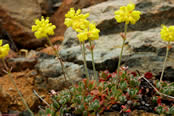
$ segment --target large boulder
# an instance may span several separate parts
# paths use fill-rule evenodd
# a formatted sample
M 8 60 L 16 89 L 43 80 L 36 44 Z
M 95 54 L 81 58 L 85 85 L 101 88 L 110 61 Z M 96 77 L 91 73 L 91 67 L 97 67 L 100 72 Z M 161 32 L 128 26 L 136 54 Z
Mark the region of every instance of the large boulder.
M 38 0 L 0 0 L 0 18 L 1 16 L 0 25 L 1 25 L 0 30 L 4 30 L 8 32 L 8 33 L 11 37 L 15 43 L 19 48 L 35 48 L 42 45 L 45 41 L 44 39 L 40 40 L 35 39 L 35 38 L 32 32 L 31 31 L 31 27 L 33 23 L 34 25 L 34 20 L 35 18 L 39 18 L 41 15 L 41 10 L 40 6 L 37 1 Z
M 133 1 L 136 5 L 136 9 L 142 11 L 141 19 L 134 25 L 128 25 L 128 31 L 126 43 L 123 54 L 122 64 L 128 66 L 133 70 L 138 70 L 143 73 L 148 71 L 153 72 L 155 76 L 159 77 L 161 72 L 164 59 L 166 43 L 161 40 L 160 33 L 161 24 L 169 25 L 174 24 L 173 20 L 174 16 L 173 12 L 174 10 L 174 4 L 169 3 L 171 2 L 163 1 L 161 2 L 157 0 L 152 1 L 150 0 L 135 0 Z M 114 11 L 120 8 L 120 6 L 125 5 L 130 2 L 126 0 L 119 0 L 115 1 L 109 0 L 111 1 L 104 2 L 90 7 L 82 10 L 84 13 L 88 12 L 90 13 L 89 20 L 96 22 L 97 26 L 101 31 L 99 40 L 95 40 L 95 47 L 94 52 L 96 69 L 99 71 L 108 69 L 111 71 L 115 71 L 117 67 L 118 60 L 122 44 L 122 40 L 120 36 L 120 32 L 123 32 L 124 24 L 117 23 L 114 17 Z M 66 30 L 64 38 L 66 38 L 62 44 L 62 49 L 60 53 L 64 60 L 77 63 L 81 65 L 83 61 L 78 40 L 77 41 L 76 33 L 70 28 Z M 174 66 L 172 48 L 169 53 L 169 58 L 167 62 L 166 71 L 166 75 L 163 77 L 169 80 L 173 80 Z M 88 69 L 92 69 L 92 64 L 91 55 L 88 49 L 86 54 L 87 60 Z

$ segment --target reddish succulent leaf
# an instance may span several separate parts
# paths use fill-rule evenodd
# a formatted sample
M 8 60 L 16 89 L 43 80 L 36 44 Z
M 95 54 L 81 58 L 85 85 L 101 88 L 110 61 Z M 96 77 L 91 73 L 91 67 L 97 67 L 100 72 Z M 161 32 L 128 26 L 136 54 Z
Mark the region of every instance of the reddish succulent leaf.
M 105 100 L 101 100 L 100 102 L 100 106 L 103 105 L 104 101 Z
M 93 90 L 90 92 L 91 94 L 96 96 L 100 94 L 99 90 Z
M 152 73 L 150 72 L 146 72 L 144 75 L 145 78 L 150 79 L 153 77 Z
M 112 76 L 110 73 L 107 77 L 107 79 L 111 78 Z
M 87 83 L 87 79 L 84 79 L 82 80 L 85 85 Z
M 158 97 L 157 102 L 159 104 L 161 104 L 161 99 L 162 98 Z
M 131 110 L 130 109 L 126 109 L 128 108 L 124 105 L 120 106 L 122 107 L 122 111 L 127 112 L 131 112 Z
M 128 112 L 127 113 L 132 111 L 129 109 L 128 109 L 124 112 Z
M 114 72 L 111 74 L 113 79 L 113 77 L 116 77 L 116 73 Z
M 77 83 L 75 86 L 77 89 L 79 87 Z
M 99 82 L 105 82 L 105 80 L 103 79 L 99 79 Z
M 140 89 L 138 93 L 141 94 L 142 93 L 142 89 Z
M 121 109 L 126 109 L 126 106 L 124 105 L 120 106 L 123 108 Z
M 106 107 L 102 107 L 100 111 L 100 113 L 104 112 L 105 108 Z
M 112 105 L 111 103 L 109 106 L 108 105 L 106 109 L 109 110 Z
M 137 76 L 136 72 L 131 72 L 131 73 L 135 78 Z

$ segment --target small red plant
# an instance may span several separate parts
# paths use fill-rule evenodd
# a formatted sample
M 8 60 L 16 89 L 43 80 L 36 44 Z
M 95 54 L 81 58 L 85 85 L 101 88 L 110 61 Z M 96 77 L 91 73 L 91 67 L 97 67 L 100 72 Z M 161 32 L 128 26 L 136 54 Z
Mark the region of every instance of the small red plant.
M 150 79 L 153 77 L 152 73 L 150 72 L 146 72 L 144 75 L 145 78 Z

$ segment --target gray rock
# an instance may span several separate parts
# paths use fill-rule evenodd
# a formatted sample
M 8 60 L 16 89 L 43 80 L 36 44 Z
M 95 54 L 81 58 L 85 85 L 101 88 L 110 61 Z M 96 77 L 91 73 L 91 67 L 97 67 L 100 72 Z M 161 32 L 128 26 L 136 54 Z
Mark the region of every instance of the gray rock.
M 160 26 L 162 24 L 173 24 L 173 20 L 172 20 L 174 16 L 173 12 L 174 8 L 174 4 L 169 3 L 165 1 L 161 2 L 160 2 L 156 0 L 148 0 L 144 1 L 142 0 L 138 1 L 136 0 L 131 1 L 136 4 L 136 9 L 141 11 L 142 12 L 141 19 L 134 25 L 129 25 L 129 31 L 141 30 L 141 31 L 156 27 Z M 100 4 L 95 5 L 88 8 L 84 9 L 83 10 L 84 13 L 89 12 L 90 14 L 89 20 L 92 21 L 94 21 L 97 25 L 97 26 L 100 30 L 102 35 L 103 34 L 118 33 L 123 31 L 123 23 L 117 23 L 114 17 L 114 12 L 120 8 L 120 6 L 126 5 L 130 2 L 127 0 L 119 0 L 115 1 L 110 1 L 104 2 Z
M 40 76 L 37 76 L 36 80 L 35 78 L 35 83 L 38 88 L 41 89 L 47 89 L 51 90 L 52 89 L 57 90 L 61 90 L 65 87 L 67 87 L 71 85 L 73 83 L 75 83 L 82 79 L 83 75 L 84 75 L 83 66 L 81 65 L 76 64 L 69 62 L 64 62 L 64 64 L 66 75 L 66 82 L 65 80 L 60 63 L 59 61 L 54 58 L 48 58 L 46 59 L 39 59 L 37 65 L 36 63 L 35 68 Z
M 100 37 L 99 40 L 95 41 L 94 57 L 96 66 L 97 71 L 98 70 L 104 70 L 108 68 L 110 69 L 108 70 L 115 70 L 116 68 L 117 63 L 118 59 L 121 49 L 121 47 L 122 39 L 121 39 L 119 34 L 112 34 L 108 35 L 105 35 Z M 71 45 L 72 47 L 66 49 L 62 49 L 60 52 L 60 54 L 64 60 L 72 62 L 75 62 L 79 64 L 83 64 L 83 58 L 82 58 L 80 45 L 75 45 L 77 46 Z M 89 69 L 92 69 L 91 52 L 88 50 L 86 50 L 86 56 L 87 64 Z M 133 53 L 131 51 L 128 46 L 126 46 L 124 50 L 124 55 L 127 56 Z M 109 40 L 107 39 L 110 38 Z M 114 62 L 116 63 L 113 63 Z
M 68 28 L 64 34 L 64 41 L 62 42 L 63 46 L 62 45 L 63 48 L 61 49 L 69 48 L 73 46 L 79 45 L 79 41 L 78 41 L 76 32 L 71 28 Z
M 41 59 L 43 60 L 39 60 L 35 67 L 36 67 L 36 68 L 41 75 L 45 77 L 56 77 L 61 75 L 62 73 L 61 66 L 58 60 L 52 59 Z

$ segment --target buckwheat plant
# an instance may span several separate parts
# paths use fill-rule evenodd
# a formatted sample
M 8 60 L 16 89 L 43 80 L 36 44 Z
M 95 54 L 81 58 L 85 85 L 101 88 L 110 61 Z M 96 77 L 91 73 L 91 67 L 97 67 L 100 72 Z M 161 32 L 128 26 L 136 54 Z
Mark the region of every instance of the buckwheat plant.
M 162 71 L 160 79 L 160 82 L 162 82 L 162 79 L 164 74 L 164 70 L 165 68 L 168 55 L 168 53 L 171 47 L 170 43 L 173 41 L 174 41 L 174 26 L 171 26 L 167 27 L 164 25 L 162 25 L 162 28 L 160 34 L 161 34 L 161 38 L 165 41 L 167 41 L 166 54 L 165 59 L 163 65 Z
M 73 29 L 78 33 L 77 36 L 78 39 L 80 43 L 80 46 L 82 43 L 82 47 L 81 48 L 84 61 L 85 70 L 87 78 L 89 79 L 89 77 L 86 61 L 86 56 L 85 41 L 88 40 L 90 44 L 90 49 L 92 58 L 92 62 L 94 74 L 94 78 L 97 79 L 96 71 L 94 61 L 94 57 L 93 48 L 94 48 L 92 44 L 92 41 L 97 39 L 99 38 L 99 34 L 100 30 L 96 28 L 96 25 L 92 23 L 91 23 L 85 18 L 89 17 L 89 13 L 83 14 L 81 14 L 81 10 L 79 8 L 76 12 L 73 7 L 72 9 L 71 7 L 70 11 L 64 16 L 66 17 L 65 20 L 64 24 L 68 27 L 72 27 L 72 29 Z
M 83 14 L 81 14 L 81 10 L 79 8 L 76 12 L 74 9 L 75 8 L 71 8 L 67 13 L 66 15 L 65 13 L 65 19 L 64 24 L 68 27 L 72 27 L 72 29 L 73 29 L 77 32 L 81 32 L 88 27 L 89 21 L 85 18 L 89 17 L 89 13 Z M 85 40 L 87 40 L 87 38 L 78 38 L 79 40 L 80 45 L 82 53 L 82 55 L 84 60 L 83 60 L 85 68 L 86 77 L 89 78 L 89 75 L 87 67 L 86 58 L 86 53 L 85 44 Z
M 56 56 L 59 60 L 61 65 L 62 71 L 64 75 L 65 81 L 67 80 L 66 77 L 64 66 L 63 62 L 59 55 L 59 51 L 55 48 L 49 38 L 49 35 L 54 35 L 54 30 L 56 27 L 55 25 L 51 25 L 53 24 L 49 22 L 49 18 L 48 16 L 45 20 L 43 16 L 42 15 L 41 20 L 37 19 L 35 21 L 35 25 L 32 26 L 32 31 L 35 32 L 34 34 L 37 39 L 46 38 L 47 38 L 47 40 L 49 44 L 52 48 L 54 51 Z
M 121 49 L 121 53 L 120 53 L 118 65 L 117 72 L 119 72 L 119 70 L 121 62 L 123 51 L 123 50 L 127 36 L 127 32 L 128 24 L 135 24 L 140 18 L 141 12 L 139 11 L 134 10 L 135 8 L 135 4 L 127 4 L 129 5 L 120 7 L 120 9 L 116 11 L 115 12 L 115 18 L 118 23 L 122 23 L 123 22 L 125 23 L 124 30 L 124 34 L 121 34 L 121 36 L 123 40 L 122 48 Z
M 89 48 L 91 53 L 92 59 L 92 63 L 94 75 L 94 77 L 97 81 L 98 80 L 97 73 L 96 75 L 96 70 L 94 60 L 94 51 L 93 53 L 94 48 L 93 41 L 98 39 L 99 38 L 99 34 L 100 30 L 96 28 L 96 25 L 91 23 L 90 23 L 88 28 L 84 30 L 84 31 L 79 33 L 77 36 L 79 39 L 86 38 L 88 39 L 90 44 L 90 48 Z
M 18 88 L 16 84 L 11 75 L 11 70 L 7 65 L 5 59 L 5 58 L 8 54 L 10 50 L 9 44 L 2 45 L 3 43 L 2 39 L 1 41 L 0 39 L 0 59 L 2 59 L 3 64 L 5 68 L 4 71 L 5 72 L 7 73 L 10 80 L 15 87 L 15 88 L 17 91 L 22 100 L 23 103 L 27 109 L 31 114 L 33 116 L 34 116 L 34 115 L 28 106 L 22 95 L 22 94 Z

